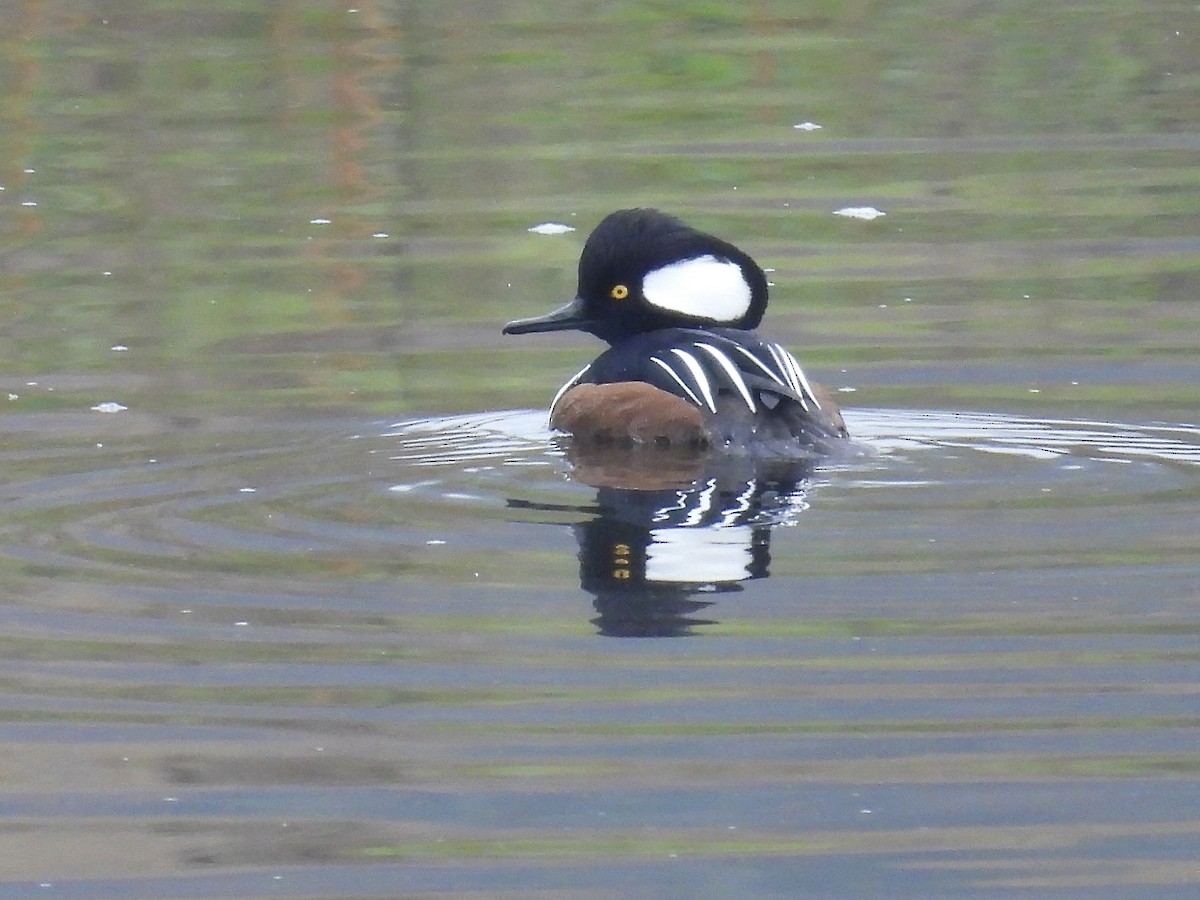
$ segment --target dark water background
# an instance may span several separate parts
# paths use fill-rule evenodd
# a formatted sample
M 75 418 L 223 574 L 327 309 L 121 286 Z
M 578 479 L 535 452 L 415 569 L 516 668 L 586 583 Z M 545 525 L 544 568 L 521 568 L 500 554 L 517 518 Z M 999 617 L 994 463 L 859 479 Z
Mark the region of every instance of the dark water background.
M 1194 2 L 712 2 L 211 3 L 14 0 L 0 9 L 0 898 L 732 897 L 1193 897 L 1200 893 L 1200 413 L 1200 10 Z M 541 412 L 556 387 L 599 350 L 586 336 L 499 337 L 499 325 L 567 299 L 582 238 L 608 210 L 654 204 L 740 244 L 774 271 L 766 329 L 842 398 L 866 455 L 804 473 L 771 493 L 685 461 L 661 494 L 589 486 L 545 431 Z M 617 535 L 693 576 L 623 593 L 579 560 Z M 868 205 L 887 214 L 869 222 L 833 212 Z M 579 229 L 558 236 L 527 231 L 545 221 Z

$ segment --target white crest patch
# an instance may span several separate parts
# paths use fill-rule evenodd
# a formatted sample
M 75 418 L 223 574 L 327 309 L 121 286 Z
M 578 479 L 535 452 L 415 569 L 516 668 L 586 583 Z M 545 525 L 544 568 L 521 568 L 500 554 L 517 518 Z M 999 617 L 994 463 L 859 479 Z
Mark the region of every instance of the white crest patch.
M 751 289 L 737 263 L 706 255 L 673 263 L 648 273 L 643 280 L 642 291 L 648 303 L 659 308 L 715 322 L 734 322 L 746 314 L 751 304 Z

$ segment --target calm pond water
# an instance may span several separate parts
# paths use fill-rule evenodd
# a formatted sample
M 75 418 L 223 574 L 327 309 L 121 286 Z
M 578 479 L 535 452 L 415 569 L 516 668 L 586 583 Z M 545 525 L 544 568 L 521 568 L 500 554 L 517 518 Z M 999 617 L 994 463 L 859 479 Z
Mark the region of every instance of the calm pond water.
M 730 897 L 1193 897 L 1200 893 L 1200 361 L 1200 9 L 1193 2 L 1100 3 L 457 3 L 91 3 L 33 0 L 0 6 L 0 737 L 0 898 Z M 861 454 L 815 467 L 765 470 L 703 458 L 590 459 L 547 433 L 543 410 L 558 385 L 600 350 L 585 336 L 500 337 L 499 326 L 568 298 L 583 236 L 608 210 L 654 204 L 741 245 L 772 271 L 773 297 L 764 327 L 843 399 Z M 886 213 L 869 221 L 834 213 L 857 206 Z

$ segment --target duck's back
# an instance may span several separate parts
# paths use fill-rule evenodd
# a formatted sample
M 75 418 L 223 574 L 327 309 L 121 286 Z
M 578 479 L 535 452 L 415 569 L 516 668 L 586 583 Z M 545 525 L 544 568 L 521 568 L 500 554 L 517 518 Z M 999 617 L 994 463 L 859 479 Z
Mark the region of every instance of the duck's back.
M 561 389 L 551 408 L 551 425 L 582 439 L 713 446 L 737 452 L 781 454 L 824 453 L 847 434 L 832 398 L 808 382 L 794 357 L 785 349 L 746 330 L 670 328 L 641 334 L 613 345 Z

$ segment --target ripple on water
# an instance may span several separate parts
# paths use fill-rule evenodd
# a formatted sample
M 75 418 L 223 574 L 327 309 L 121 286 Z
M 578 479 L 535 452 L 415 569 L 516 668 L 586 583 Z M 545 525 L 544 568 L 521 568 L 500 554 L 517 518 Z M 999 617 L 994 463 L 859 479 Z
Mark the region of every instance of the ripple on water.
M 855 438 L 878 454 L 927 447 L 967 449 L 983 453 L 1011 453 L 1035 459 L 1055 459 L 1069 456 L 1130 461 L 1145 458 L 1165 463 L 1200 464 L 1200 427 L 1180 424 L 1127 425 L 1086 420 L 1042 419 L 1002 414 L 916 410 L 850 409 L 846 413 Z M 403 452 L 392 458 L 420 465 L 441 465 L 469 461 L 511 457 L 517 463 L 521 454 L 549 453 L 559 458 L 543 412 L 524 410 L 407 420 L 394 425 L 385 435 L 399 438 Z
M 328 575 L 334 557 L 394 576 L 429 563 L 427 546 L 470 546 L 507 552 L 527 539 L 512 527 L 531 520 L 570 523 L 585 518 L 594 492 L 571 478 L 567 451 L 547 429 L 543 412 L 504 411 L 404 421 L 389 428 L 330 435 L 280 434 L 275 445 L 225 446 L 218 450 L 149 455 L 127 448 L 99 458 L 95 450 L 55 453 L 39 463 L 52 471 L 8 486 L 0 500 L 0 510 L 9 522 L 3 553 L 62 575 L 104 572 L 111 578 L 167 582 L 205 572 L 218 580 L 273 572 L 284 578 L 319 571 Z M 1036 503 L 1048 509 L 1147 504 L 1146 516 L 1176 504 L 1184 512 L 1195 499 L 1200 429 L 1185 425 L 1138 425 L 939 411 L 849 410 L 848 421 L 867 454 L 803 473 L 802 486 L 839 510 L 876 508 L 885 492 L 893 507 L 1000 509 Z M 689 467 L 665 473 L 677 482 L 687 482 Z M 859 522 L 867 539 L 872 523 Z
M 1119 490 L 1151 491 L 1164 484 L 1187 484 L 1195 478 L 1186 470 L 1200 464 L 1200 427 L 1180 424 L 1129 425 L 1085 420 L 1035 418 L 986 413 L 870 409 L 845 412 L 856 441 L 867 450 L 862 456 L 830 463 L 819 469 L 842 486 L 958 484 L 959 488 L 996 479 L 1015 489 L 1013 468 L 996 464 L 994 456 L 1011 456 L 1023 461 L 1019 476 L 1030 481 L 1076 472 L 1076 487 L 1108 493 Z M 556 478 L 568 470 L 563 449 L 546 426 L 543 412 L 517 411 L 413 420 L 397 423 L 385 435 L 397 439 L 398 452 L 389 457 L 418 469 L 461 465 L 467 476 L 481 471 L 468 464 L 492 462 L 508 467 L 523 466 L 543 467 Z M 396 491 L 408 491 L 432 482 L 397 485 Z M 1134 467 L 1131 476 L 1115 472 L 1114 464 Z M 911 480 L 915 468 L 923 477 Z

